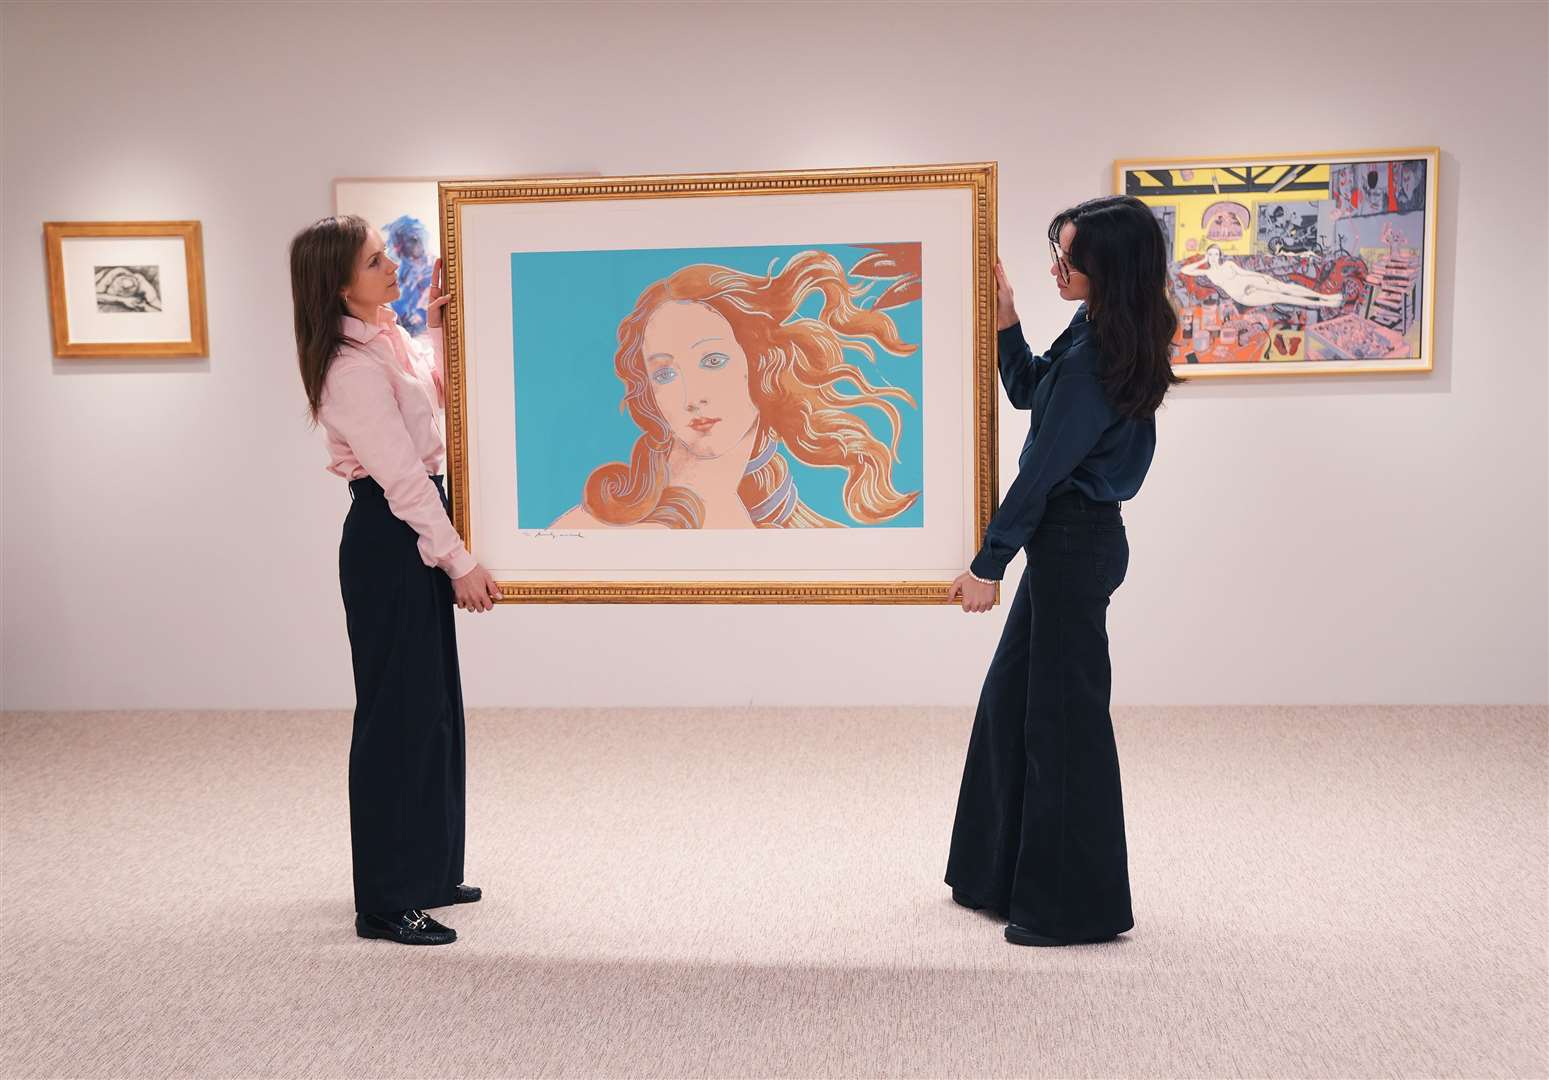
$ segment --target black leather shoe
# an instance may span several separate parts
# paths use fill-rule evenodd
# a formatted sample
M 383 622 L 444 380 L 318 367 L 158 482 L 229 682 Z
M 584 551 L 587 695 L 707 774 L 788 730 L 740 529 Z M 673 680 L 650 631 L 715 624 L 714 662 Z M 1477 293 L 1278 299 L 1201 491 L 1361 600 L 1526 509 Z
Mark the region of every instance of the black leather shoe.
M 1118 935 L 1079 939 L 1061 939 L 1043 935 L 1021 925 L 1013 923 L 1007 926 L 1004 932 L 1005 939 L 1012 944 L 1027 946 L 1052 947 L 1079 944 L 1097 943 L 1114 940 Z
M 482 893 L 480 888 L 459 883 L 454 889 L 452 903 L 457 904 L 472 903 L 477 902 L 481 899 Z
M 455 930 L 445 926 L 418 909 L 409 909 L 404 911 L 372 914 L 358 913 L 356 920 L 357 936 L 364 938 L 385 939 L 408 945 L 439 945 L 453 943 L 457 936 Z

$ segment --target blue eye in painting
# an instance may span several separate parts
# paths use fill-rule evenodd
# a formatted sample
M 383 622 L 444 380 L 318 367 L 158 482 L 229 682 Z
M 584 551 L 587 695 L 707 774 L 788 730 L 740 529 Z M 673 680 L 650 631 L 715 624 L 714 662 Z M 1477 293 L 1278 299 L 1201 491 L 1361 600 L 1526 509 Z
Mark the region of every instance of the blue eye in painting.
M 725 367 L 729 362 L 729 358 L 723 354 L 719 353 L 711 353 L 702 358 L 700 362 L 700 367 L 712 370 L 717 370 Z
M 677 376 L 677 372 L 675 368 L 667 366 L 658 369 L 649 377 L 658 385 L 666 385 L 675 380 Z

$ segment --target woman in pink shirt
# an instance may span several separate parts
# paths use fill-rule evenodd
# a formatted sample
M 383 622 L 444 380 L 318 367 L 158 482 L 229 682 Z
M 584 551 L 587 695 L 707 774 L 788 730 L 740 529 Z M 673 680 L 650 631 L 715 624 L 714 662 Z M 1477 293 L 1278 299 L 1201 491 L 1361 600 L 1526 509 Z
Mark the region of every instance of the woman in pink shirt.
M 290 251 L 296 337 L 301 371 L 312 417 L 326 431 L 331 471 L 349 481 L 351 501 L 340 544 L 340 575 L 357 697 L 349 766 L 349 792 L 357 935 L 425 946 L 455 941 L 456 932 L 424 914 L 426 908 L 478 901 L 480 890 L 463 884 L 465 733 L 452 606 L 486 612 L 501 595 L 491 574 L 474 560 L 450 522 L 444 486 L 443 385 L 440 264 L 428 297 L 429 348 L 400 329 L 388 304 L 398 295 L 396 269 L 378 233 L 361 217 L 324 218 L 295 236 Z

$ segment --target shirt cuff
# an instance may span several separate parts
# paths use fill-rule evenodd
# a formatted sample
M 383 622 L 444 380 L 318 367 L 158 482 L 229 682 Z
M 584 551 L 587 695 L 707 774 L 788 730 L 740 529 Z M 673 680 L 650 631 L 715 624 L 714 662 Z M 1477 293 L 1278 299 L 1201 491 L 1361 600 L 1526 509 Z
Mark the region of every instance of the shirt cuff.
M 1020 321 L 997 332 L 997 347 L 1002 351 L 1026 344 Z
M 445 562 L 442 567 L 449 577 L 455 580 L 464 576 L 477 567 L 477 561 L 465 547 L 459 547 Z
M 432 356 L 433 368 L 438 377 L 444 376 L 445 368 L 445 348 L 444 325 L 428 328 L 424 336 L 427 340 Z
M 1000 582 L 1004 575 L 1006 563 L 998 560 L 987 547 L 979 552 L 970 565 L 969 572 L 978 579 L 994 582 Z

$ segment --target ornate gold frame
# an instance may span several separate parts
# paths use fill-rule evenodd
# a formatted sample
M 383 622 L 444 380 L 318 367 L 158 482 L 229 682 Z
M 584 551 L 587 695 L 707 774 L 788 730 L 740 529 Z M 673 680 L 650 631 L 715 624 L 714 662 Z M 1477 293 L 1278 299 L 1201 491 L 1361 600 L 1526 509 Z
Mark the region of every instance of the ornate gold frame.
M 1440 149 L 1433 147 L 1383 148 L 1349 151 L 1177 158 L 1129 158 L 1114 161 L 1113 182 L 1115 194 L 1124 194 L 1124 172 L 1139 166 L 1160 166 L 1169 168 L 1274 162 L 1309 162 L 1335 164 L 1348 160 L 1383 158 L 1398 159 L 1424 157 L 1430 166 L 1435 196 L 1426 208 L 1425 280 L 1431 289 L 1422 324 L 1423 362 L 1375 369 L 1344 369 L 1322 370 L 1315 366 L 1272 363 L 1263 365 L 1267 370 L 1212 370 L 1215 365 L 1174 365 L 1173 371 L 1185 379 L 1259 378 L 1321 376 L 1414 374 L 1433 372 L 1435 360 L 1435 273 L 1440 194 Z
M 997 393 L 995 351 L 996 166 L 995 162 L 925 166 L 746 173 L 486 181 L 446 180 L 438 185 L 446 287 L 451 299 L 446 319 L 448 487 L 454 525 L 471 545 L 463 275 L 461 252 L 462 207 L 479 203 L 675 198 L 702 196 L 781 195 L 885 190 L 891 188 L 967 188 L 973 195 L 973 262 L 974 296 L 973 399 L 975 440 L 974 497 L 976 534 L 981 536 L 998 504 Z M 949 585 L 935 582 L 837 581 L 806 582 L 500 581 L 502 602 L 577 603 L 848 603 L 915 604 L 948 603 Z
M 54 355 L 61 358 L 186 359 L 208 357 L 208 336 L 201 226 L 198 221 L 149 221 L 145 222 L 46 222 L 43 227 L 48 268 L 50 309 Z M 167 237 L 182 237 L 184 244 L 189 306 L 190 341 L 123 343 L 70 343 L 69 328 L 61 242 L 66 238 Z

